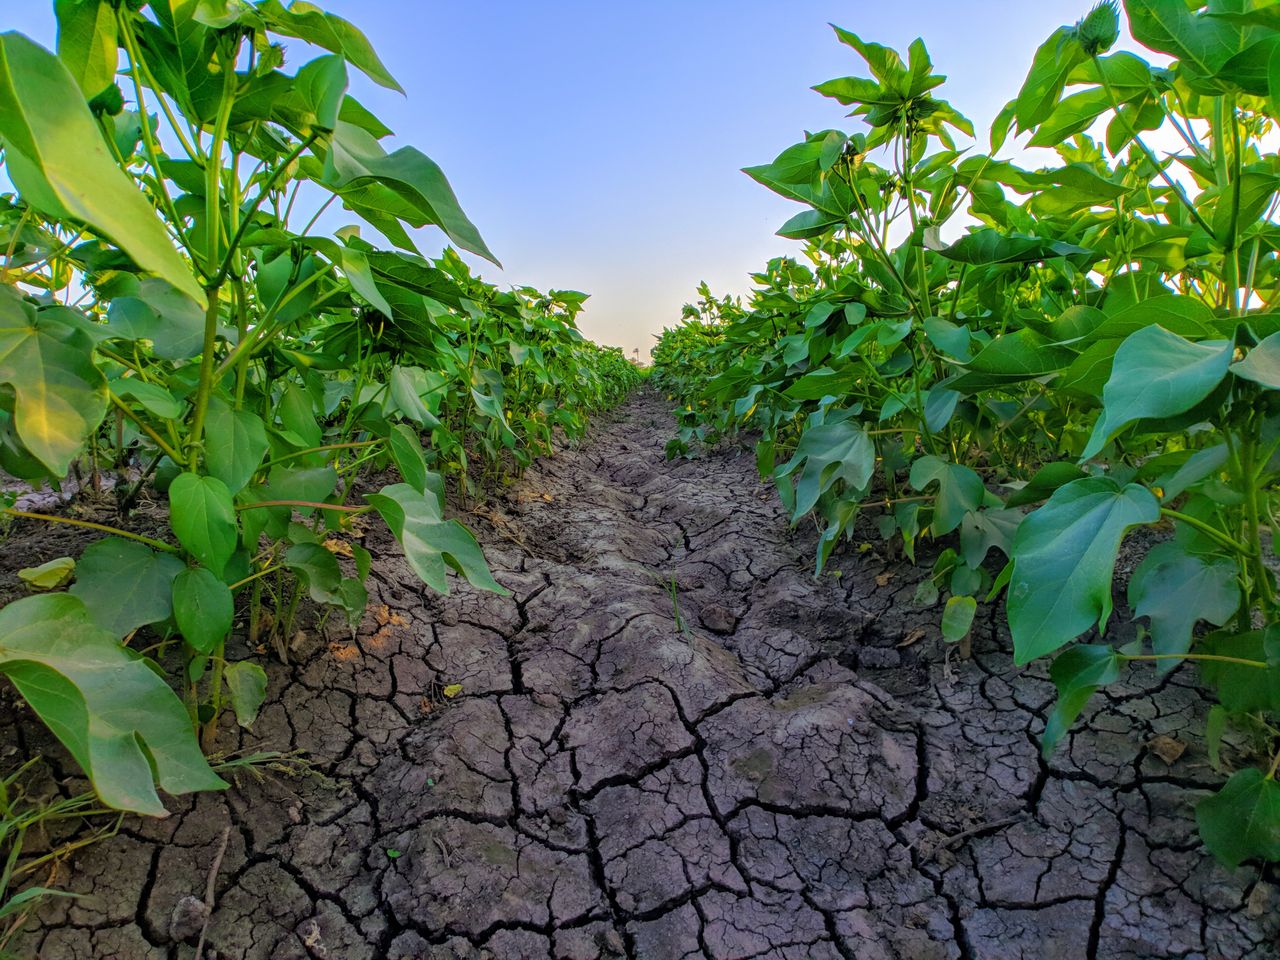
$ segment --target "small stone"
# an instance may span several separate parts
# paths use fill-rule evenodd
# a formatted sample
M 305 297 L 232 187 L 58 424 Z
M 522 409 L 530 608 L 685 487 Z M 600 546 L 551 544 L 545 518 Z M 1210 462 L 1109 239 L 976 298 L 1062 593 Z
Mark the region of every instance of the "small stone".
M 176 942 L 187 942 L 195 939 L 205 927 L 210 913 L 209 909 L 202 900 L 194 896 L 189 895 L 181 897 L 175 906 L 170 921 L 170 937 Z
M 736 627 L 737 619 L 726 607 L 716 604 L 709 604 L 700 611 L 700 621 L 707 629 L 719 634 L 730 634 Z

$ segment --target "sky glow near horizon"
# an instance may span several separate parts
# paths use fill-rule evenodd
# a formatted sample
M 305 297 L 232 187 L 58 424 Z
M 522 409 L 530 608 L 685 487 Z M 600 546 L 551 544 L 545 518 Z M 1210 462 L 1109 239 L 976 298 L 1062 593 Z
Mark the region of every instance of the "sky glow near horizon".
M 657 333 L 674 322 L 702 279 L 717 293 L 747 293 L 749 276 L 771 257 L 799 253 L 801 244 L 774 235 L 786 219 L 802 209 L 751 181 L 739 168 L 767 162 L 811 129 L 864 130 L 841 106 L 808 88 L 833 77 L 868 74 L 859 56 L 834 38 L 829 22 L 902 51 L 919 35 L 947 82 L 936 92 L 974 122 L 981 153 L 993 115 L 1017 92 L 1037 46 L 1058 26 L 1084 17 L 1092 2 L 990 0 L 975 3 L 723 0 L 411 2 L 407 0 L 322 0 L 317 4 L 362 28 L 408 96 L 380 88 L 353 70 L 351 92 L 396 132 L 387 149 L 411 143 L 439 162 L 503 269 L 466 257 L 492 283 L 581 290 L 592 295 L 578 324 L 589 337 L 647 355 Z M 52 50 L 57 32 L 50 2 L 8 2 L 1 5 L 0 29 L 22 31 Z M 330 232 L 357 219 L 334 204 L 317 228 Z M 444 235 L 429 228 L 416 237 L 425 256 L 439 253 Z M 291 72 L 321 52 L 295 43 L 284 68 Z

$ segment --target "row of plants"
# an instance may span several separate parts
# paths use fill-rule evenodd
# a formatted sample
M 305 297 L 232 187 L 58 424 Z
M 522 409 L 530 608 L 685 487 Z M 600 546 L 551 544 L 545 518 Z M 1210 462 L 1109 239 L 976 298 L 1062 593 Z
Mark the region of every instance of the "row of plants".
M 819 519 L 818 571 L 864 514 L 912 560 L 920 537 L 949 537 L 917 599 L 942 605 L 942 633 L 949 642 L 967 638 L 978 602 L 1003 596 L 1017 664 L 1056 654 L 1049 672 L 1060 694 L 1041 737 L 1046 755 L 1060 743 L 1095 692 L 1138 667 L 1165 671 L 1192 660 L 1219 701 L 1208 717 L 1206 741 L 1215 766 L 1227 725 L 1247 732 L 1260 759 L 1238 770 L 1195 811 L 1205 844 L 1224 864 L 1280 859 L 1280 637 L 1273 549 L 1280 468 L 1280 276 L 1280 163 L 1272 149 L 1280 101 L 1280 22 L 1275 4 L 1127 0 L 1130 36 L 1170 62 L 1164 67 L 1113 47 L 1121 31 L 1118 7 L 1103 2 L 1076 24 L 1061 27 L 1035 51 L 1025 82 L 992 124 L 987 154 L 956 141 L 976 136 L 971 123 L 937 94 L 942 82 L 920 40 L 904 56 L 836 27 L 837 38 L 860 56 L 870 75 L 836 78 L 813 88 L 850 109 L 864 129 L 814 131 L 748 176 L 803 207 L 778 233 L 803 242 L 803 257 L 771 260 L 744 304 L 705 290 L 655 348 L 654 382 L 680 401 L 673 457 L 736 431 L 754 432 L 760 475 L 774 480 L 794 522 L 811 513 Z M 1128 533 L 1144 526 L 1157 532 L 1130 545 L 1145 553 L 1127 583 L 1127 606 L 1141 623 L 1136 641 L 1110 641 L 1116 559 Z
M 347 91 L 351 70 L 395 91 L 399 86 L 357 27 L 309 3 L 272 0 L 57 0 L 57 52 L 14 32 L 0 34 L 0 145 L 11 190 L 0 202 L 0 470 L 35 485 L 87 474 L 115 481 L 117 517 L 95 518 L 19 510 L 11 492 L 0 508 L 14 523 L 71 523 L 96 536 L 83 553 L 22 572 L 35 593 L 0 608 L 0 671 L 64 745 L 106 808 L 164 816 L 162 796 L 227 786 L 206 760 L 224 707 L 248 727 L 264 699 L 267 676 L 251 649 L 275 646 L 284 657 L 304 598 L 358 623 L 372 557 L 360 542 L 362 524 L 375 514 L 399 540 L 409 564 L 429 587 L 445 592 L 451 569 L 479 588 L 500 592 L 470 531 L 445 513 L 446 482 L 468 501 L 550 449 L 556 436 L 581 436 L 588 414 L 620 400 L 640 376 L 618 349 L 595 346 L 574 325 L 586 295 L 571 291 L 502 290 L 477 277 L 452 247 L 436 260 L 420 255 L 412 231 L 435 225 L 459 248 L 497 263 L 435 162 L 411 146 L 384 148 L 390 130 Z M 374 231 L 382 248 L 353 225 L 326 236 L 312 231 L 335 201 Z M 286 64 L 286 44 L 320 54 L 292 69 Z M 158 498 L 160 511 L 136 512 L 143 498 Z M 249 652 L 231 659 L 232 630 Z

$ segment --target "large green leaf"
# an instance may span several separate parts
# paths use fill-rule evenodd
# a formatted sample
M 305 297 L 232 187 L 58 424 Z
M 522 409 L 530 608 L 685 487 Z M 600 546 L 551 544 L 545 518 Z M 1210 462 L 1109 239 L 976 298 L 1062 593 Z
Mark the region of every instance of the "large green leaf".
M 1241 29 L 1225 20 L 1195 15 L 1184 0 L 1127 0 L 1125 7 L 1129 19 L 1130 31 L 1135 40 L 1153 50 L 1175 57 L 1193 70 L 1205 76 L 1212 76 L 1241 49 Z
M 1085 59 L 1084 50 L 1074 38 L 1074 31 L 1066 26 L 1058 28 L 1039 48 L 1032 61 L 1032 65 L 1012 106 L 1020 130 L 1024 131 L 1038 125 L 1052 112 L 1060 97 L 1068 77 L 1076 65 Z
M 869 484 L 875 467 L 875 447 L 863 428 L 855 422 L 845 421 L 808 428 L 802 436 L 790 461 L 778 470 L 777 477 L 782 479 L 799 470 L 792 519 L 797 519 L 812 510 L 819 497 L 839 482 L 843 482 L 848 493 L 859 497 Z
M 1103 391 L 1103 412 L 1080 459 L 1085 461 L 1095 455 L 1115 433 L 1138 419 L 1170 417 L 1188 411 L 1205 399 L 1225 377 L 1232 358 L 1233 346 L 1229 340 L 1194 343 L 1155 325 L 1142 329 L 1128 337 L 1117 350 L 1109 379 Z
M 909 481 L 913 489 L 924 492 L 933 482 L 938 484 L 933 504 L 933 517 L 929 525 L 935 535 L 942 536 L 952 532 L 959 526 L 967 514 L 981 507 L 985 492 L 981 479 L 972 469 L 961 464 L 954 464 L 932 454 L 916 459 L 911 468 Z
M 386 522 L 404 549 L 407 561 L 426 584 L 441 593 L 447 592 L 446 568 L 451 568 L 463 576 L 474 586 L 505 595 L 509 592 L 494 580 L 480 548 L 469 531 L 457 520 L 445 520 L 440 513 L 438 503 L 433 495 L 422 493 L 405 484 L 393 484 L 365 497 Z
M 24 200 L 51 216 L 83 222 L 121 247 L 142 268 L 157 274 L 197 302 L 204 303 L 204 294 L 146 198 L 113 161 L 76 81 L 57 57 L 18 32 L 0 33 L 0 139 L 4 142 L 6 170 Z
M 1188 553 L 1178 544 L 1170 542 L 1153 548 L 1135 570 L 1128 586 L 1128 601 L 1136 617 L 1149 617 L 1153 647 L 1158 654 L 1184 654 L 1190 649 L 1193 628 L 1200 619 L 1221 627 L 1236 611 L 1240 602 L 1237 565 L 1233 560 L 1221 557 L 1207 557 Z M 1172 669 L 1178 661 L 1161 661 L 1162 668 Z
M 166 360 L 183 360 L 199 354 L 203 346 L 204 312 L 198 305 L 166 282 L 153 278 L 145 278 L 131 295 L 113 298 L 109 309 L 107 330 L 112 338 L 149 341 L 155 354 Z
M 188 473 L 182 474 L 174 480 L 169 489 L 170 509 L 170 525 L 181 544 L 194 556 L 217 576 L 221 575 L 237 544 L 238 533 L 232 497 L 225 483 L 214 477 Z
M 1155 523 L 1160 517 L 1158 500 L 1144 487 L 1134 484 L 1123 486 L 1108 477 L 1088 477 L 1070 482 L 1057 489 L 1049 500 L 1022 522 L 1014 539 L 1012 575 L 1007 593 L 1007 608 L 1017 664 L 1021 665 L 1055 650 L 1096 625 L 1104 629 L 1112 609 L 1112 584 L 1115 560 L 1124 534 L 1135 525 Z
M 109 536 L 92 544 L 85 550 L 76 567 L 76 581 L 69 591 L 82 600 L 94 622 L 117 638 L 121 638 L 141 626 L 166 620 L 172 614 L 171 595 L 172 583 L 184 568 L 182 562 L 173 554 L 156 551 L 142 542 Z
M 231 629 L 234 613 L 234 601 L 229 587 L 205 568 L 185 568 L 174 578 L 172 586 L 174 619 L 186 642 L 201 653 L 209 653 L 225 638 Z
M 1196 807 L 1196 818 L 1204 844 L 1224 865 L 1234 868 L 1247 859 L 1280 860 L 1280 783 L 1253 766 L 1236 772 L 1218 793 L 1199 802 Z
M 141 659 L 92 622 L 83 603 L 77 598 L 63 593 L 21 599 L 0 610 L 0 672 L 6 673 L 32 708 L 59 738 L 91 780 L 101 799 L 110 807 L 163 817 L 166 811 L 155 790 L 155 784 L 172 794 L 225 788 L 226 784 L 211 770 L 198 748 L 187 711 L 164 681 Z
M 406 146 L 388 154 L 371 134 L 350 123 L 339 121 L 330 140 L 321 178 L 323 183 L 341 196 L 347 205 L 380 229 L 389 216 L 418 228 L 430 223 L 439 226 L 456 245 L 498 264 L 476 228 L 463 212 L 440 166 L 415 148 Z
M 269 443 L 265 427 L 260 417 L 246 410 L 236 410 L 219 397 L 210 399 L 206 423 L 205 440 L 206 465 L 210 474 L 223 482 L 232 494 L 239 492 L 252 479 L 269 447 Z
M 58 320 L 58 310 L 37 312 L 14 287 L 0 286 L 0 384 L 7 384 L 14 390 L 14 424 L 21 442 L 52 474 L 63 476 L 105 414 L 108 403 L 106 380 L 93 363 L 93 342 L 84 331 Z
M 994 339 L 966 364 L 966 372 L 948 383 L 948 387 L 959 392 L 970 393 L 1014 384 L 1058 372 L 1072 363 L 1077 355 L 1069 348 L 1054 344 L 1047 337 L 1027 327 Z
M 1091 254 L 1088 249 L 1063 242 L 1037 237 L 1012 234 L 1007 236 L 992 228 L 981 228 L 965 235 L 953 244 L 938 251 L 940 255 L 947 259 L 972 265 L 1037 262 L 1057 257 Z
M 425 494 L 427 490 L 428 467 L 423 455 L 421 441 L 417 433 L 404 424 L 394 424 L 387 437 L 388 450 L 405 483 L 414 489 Z
M 257 12 L 274 32 L 300 39 L 339 55 L 380 85 L 404 93 L 402 89 L 383 64 L 369 41 L 360 30 L 347 21 L 303 0 L 294 0 L 287 8 L 278 0 L 265 0 L 257 5 Z
M 58 23 L 57 54 L 70 73 L 74 77 L 86 99 L 92 99 L 113 82 L 118 61 L 117 42 L 117 23 L 113 4 L 105 0 L 56 0 L 54 5 Z

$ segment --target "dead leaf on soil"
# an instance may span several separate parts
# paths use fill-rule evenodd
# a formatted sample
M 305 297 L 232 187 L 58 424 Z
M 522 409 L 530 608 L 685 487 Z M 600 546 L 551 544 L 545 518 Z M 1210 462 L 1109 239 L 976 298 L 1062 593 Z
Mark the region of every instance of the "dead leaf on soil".
M 1159 735 L 1149 740 L 1148 745 L 1155 754 L 1167 764 L 1171 766 L 1178 760 L 1187 748 L 1187 744 L 1167 735 Z
M 922 627 L 917 627 L 908 633 L 897 645 L 898 648 L 903 648 L 911 646 L 920 640 L 925 636 L 927 631 Z

